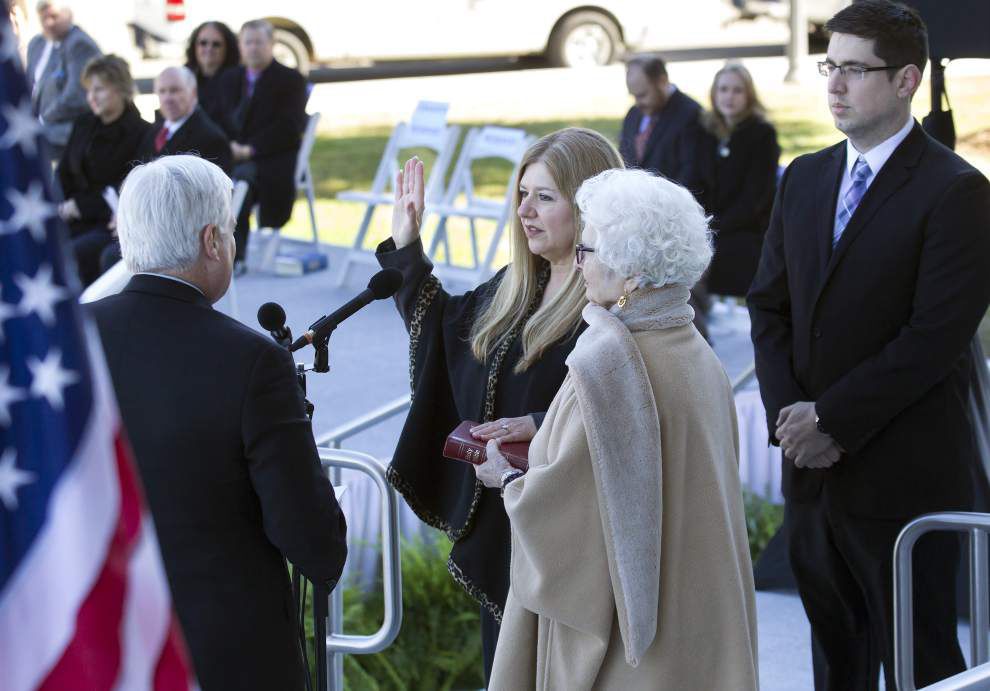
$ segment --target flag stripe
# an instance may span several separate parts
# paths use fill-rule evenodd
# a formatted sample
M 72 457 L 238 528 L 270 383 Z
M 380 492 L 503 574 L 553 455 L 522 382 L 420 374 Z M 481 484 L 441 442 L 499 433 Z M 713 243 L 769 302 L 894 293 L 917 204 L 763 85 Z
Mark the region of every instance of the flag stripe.
M 115 531 L 120 500 L 113 435 L 116 424 L 107 377 L 95 375 L 92 415 L 73 463 L 62 475 L 52 495 L 48 519 L 31 550 L 7 585 L 0 602 L 0 649 L 3 653 L 4 691 L 30 691 L 36 687 L 60 658 L 76 627 L 77 612 L 102 570 L 111 537 Z
M 154 679 L 154 691 L 164 691 L 193 690 L 198 691 L 199 687 L 191 678 L 192 667 L 188 662 L 188 657 L 175 616 L 173 615 L 166 642 L 157 666 Z

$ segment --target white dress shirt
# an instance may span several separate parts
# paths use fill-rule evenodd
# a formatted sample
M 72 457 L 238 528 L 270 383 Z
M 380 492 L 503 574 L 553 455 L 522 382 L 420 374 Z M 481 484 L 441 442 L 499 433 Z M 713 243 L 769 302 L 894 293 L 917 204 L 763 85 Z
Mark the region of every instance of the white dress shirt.
M 837 217 L 842 207 L 843 200 L 846 193 L 852 185 L 852 171 L 858 157 L 862 156 L 865 160 L 871 171 L 866 180 L 867 190 L 879 172 L 896 149 L 911 131 L 914 125 L 914 118 L 909 116 L 907 122 L 897 133 L 866 152 L 859 152 L 854 146 L 851 141 L 847 139 L 846 154 L 846 161 L 840 186 L 833 218 Z

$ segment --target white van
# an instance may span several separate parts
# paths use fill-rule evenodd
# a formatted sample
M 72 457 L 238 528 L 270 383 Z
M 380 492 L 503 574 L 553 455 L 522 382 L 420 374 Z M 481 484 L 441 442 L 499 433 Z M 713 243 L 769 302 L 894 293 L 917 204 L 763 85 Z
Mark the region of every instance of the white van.
M 220 20 L 236 31 L 247 20 L 266 17 L 276 28 L 276 58 L 306 73 L 311 62 L 417 59 L 545 54 L 554 65 L 605 65 L 620 56 L 623 50 L 639 47 L 650 23 L 658 20 L 658 4 L 644 0 L 605 0 L 590 4 L 572 0 L 378 0 L 352 0 L 347 2 L 283 0 L 243 0 L 218 2 L 214 0 L 135 0 L 134 28 L 163 45 L 169 54 L 184 46 L 192 30 L 204 21 Z

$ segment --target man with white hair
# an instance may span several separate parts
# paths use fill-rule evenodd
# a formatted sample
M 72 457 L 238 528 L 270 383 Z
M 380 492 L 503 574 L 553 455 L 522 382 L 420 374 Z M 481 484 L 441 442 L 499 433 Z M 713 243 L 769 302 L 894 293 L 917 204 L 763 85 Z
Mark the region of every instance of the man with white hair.
M 225 134 L 199 106 L 198 102 L 196 78 L 188 68 L 183 66 L 165 68 L 155 79 L 154 86 L 158 98 L 161 117 L 143 139 L 139 151 L 139 159 L 149 161 L 161 156 L 183 153 L 194 153 L 214 163 L 226 172 L 230 173 L 231 161 L 230 148 Z
M 94 40 L 73 22 L 72 10 L 64 0 L 40 0 L 36 6 L 43 32 L 28 43 L 26 76 L 32 96 L 32 110 L 43 125 L 43 134 L 50 147 L 52 160 L 58 160 L 67 142 L 75 119 L 89 110 L 80 77 L 85 66 L 92 58 L 99 56 L 101 52 Z
M 217 166 L 192 155 L 166 156 L 132 170 L 122 188 L 117 217 L 124 262 L 135 274 L 123 292 L 92 304 L 122 415 L 154 519 L 178 616 L 202 689 L 303 690 L 305 682 L 295 607 L 285 560 L 292 562 L 312 582 L 331 590 L 340 576 L 346 554 L 344 519 L 321 467 L 289 351 L 210 307 L 227 291 L 235 255 L 230 180 Z

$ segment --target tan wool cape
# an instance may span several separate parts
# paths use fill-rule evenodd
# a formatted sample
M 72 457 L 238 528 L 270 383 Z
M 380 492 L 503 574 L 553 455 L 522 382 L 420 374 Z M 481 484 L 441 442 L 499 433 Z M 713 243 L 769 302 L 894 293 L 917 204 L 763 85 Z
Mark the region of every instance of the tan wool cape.
M 500 691 L 531 689 L 551 691 L 665 689 L 673 691 L 746 691 L 758 688 L 756 613 L 752 574 L 738 472 L 738 443 L 732 391 L 718 359 L 693 326 L 686 287 L 635 290 L 623 309 L 587 305 L 583 315 L 589 326 L 568 359 L 569 372 L 531 446 L 529 473 L 505 487 L 504 503 L 512 525 L 511 589 L 503 620 L 489 689 Z

